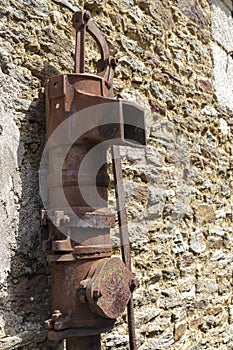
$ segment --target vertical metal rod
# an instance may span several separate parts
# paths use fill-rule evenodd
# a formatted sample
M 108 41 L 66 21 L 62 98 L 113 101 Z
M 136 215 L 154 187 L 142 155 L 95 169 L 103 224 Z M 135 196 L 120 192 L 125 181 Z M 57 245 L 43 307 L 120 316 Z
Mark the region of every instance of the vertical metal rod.
M 118 215 L 119 226 L 122 251 L 122 258 L 127 268 L 131 271 L 131 262 L 129 234 L 128 232 L 127 217 L 125 202 L 123 192 L 124 194 L 122 171 L 119 146 L 113 145 L 111 148 L 112 154 L 113 170 L 115 185 L 116 196 Z M 137 350 L 136 341 L 135 327 L 134 316 L 134 312 L 133 297 L 131 293 L 131 297 L 127 306 L 128 322 L 129 334 L 130 350 Z
M 83 27 L 76 31 L 76 38 L 75 57 L 75 73 L 84 73 L 85 71 L 85 41 L 86 31 L 86 27 L 84 24 Z
M 66 350 L 101 350 L 101 339 L 100 334 L 97 335 L 85 337 L 78 337 L 68 338 L 66 341 Z

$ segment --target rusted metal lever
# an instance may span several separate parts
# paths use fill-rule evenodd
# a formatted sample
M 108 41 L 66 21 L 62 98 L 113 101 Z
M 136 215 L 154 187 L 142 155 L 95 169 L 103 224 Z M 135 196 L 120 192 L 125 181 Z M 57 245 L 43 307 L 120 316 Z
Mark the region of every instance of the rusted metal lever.
M 97 75 L 103 78 L 109 85 L 110 88 L 113 82 L 114 72 L 115 68 L 118 63 L 117 59 L 109 55 L 109 51 L 107 43 L 102 33 L 94 23 L 91 18 L 90 11 L 84 10 L 74 14 L 73 19 L 73 24 L 76 30 L 76 38 L 75 61 L 75 73 L 85 73 L 85 42 L 86 32 L 88 32 L 94 39 L 97 43 L 99 47 L 101 55 L 101 60 L 97 64 Z

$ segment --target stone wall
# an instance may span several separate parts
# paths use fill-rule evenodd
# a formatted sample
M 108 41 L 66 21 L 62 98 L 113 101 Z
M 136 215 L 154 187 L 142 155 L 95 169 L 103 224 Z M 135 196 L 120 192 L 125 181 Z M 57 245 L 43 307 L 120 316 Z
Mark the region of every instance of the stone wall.
M 232 237 L 232 136 L 233 118 L 231 96 L 231 69 L 227 77 L 221 74 L 222 57 L 232 66 L 230 50 L 227 46 L 231 39 L 232 19 L 230 15 L 230 1 L 186 0 L 76 0 L 5 0 L 0 3 L 0 74 L 1 78 L 0 119 L 0 203 L 0 239 L 1 285 L 0 348 L 28 350 L 58 349 L 58 345 L 47 341 L 42 321 L 50 315 L 50 293 L 49 272 L 41 249 L 42 233 L 36 219 L 42 206 L 38 189 L 38 172 L 40 159 L 45 141 L 45 112 L 43 83 L 47 76 L 73 71 L 74 49 L 74 33 L 71 23 L 72 13 L 84 7 L 89 10 L 106 37 L 112 54 L 120 58 L 115 81 L 115 94 L 136 102 L 145 107 L 147 119 L 147 146 L 145 150 L 121 149 L 122 156 L 129 226 L 131 236 L 134 270 L 140 281 L 140 287 L 135 291 L 136 327 L 139 350 L 174 349 L 218 349 L 225 350 L 233 348 L 232 332 L 233 328 L 232 267 L 233 260 Z M 122 316 L 113 332 L 103 338 L 103 349 L 127 349 L 127 332 L 126 315 Z M 95 57 L 94 45 L 90 40 L 88 54 L 91 68 Z M 118 254 L 119 241 L 115 229 L 113 239 Z M 114 207 L 113 185 L 110 187 L 110 204 Z M 217 31 L 222 26 L 227 29 L 229 37 L 220 38 L 227 31 Z M 216 17 L 220 10 L 223 15 Z

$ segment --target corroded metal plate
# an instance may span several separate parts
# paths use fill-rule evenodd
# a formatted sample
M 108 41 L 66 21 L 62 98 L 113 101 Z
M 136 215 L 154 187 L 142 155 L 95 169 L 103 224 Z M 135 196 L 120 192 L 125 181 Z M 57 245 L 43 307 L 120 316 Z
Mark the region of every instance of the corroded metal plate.
M 90 281 L 87 287 L 86 293 L 87 299 L 92 310 L 94 312 L 102 316 L 107 318 L 114 319 L 120 316 L 124 311 L 126 307 L 131 295 L 130 288 L 130 284 L 132 277 L 132 273 L 128 270 L 123 262 L 118 258 L 111 258 L 109 259 L 102 259 L 98 264 L 95 271 L 93 276 Z

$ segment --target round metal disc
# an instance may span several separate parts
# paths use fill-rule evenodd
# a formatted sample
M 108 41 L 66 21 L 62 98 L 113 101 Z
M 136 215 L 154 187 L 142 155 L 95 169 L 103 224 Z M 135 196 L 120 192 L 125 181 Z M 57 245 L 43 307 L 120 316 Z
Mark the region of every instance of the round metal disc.
M 87 292 L 87 298 L 90 306 L 93 311 L 104 317 L 114 319 L 120 316 L 124 311 L 130 298 L 131 294 L 129 286 L 132 277 L 132 273 L 128 270 L 123 262 L 118 258 L 110 258 L 108 259 L 103 259 L 99 262 L 92 278 L 90 282 L 87 287 L 86 294 Z

